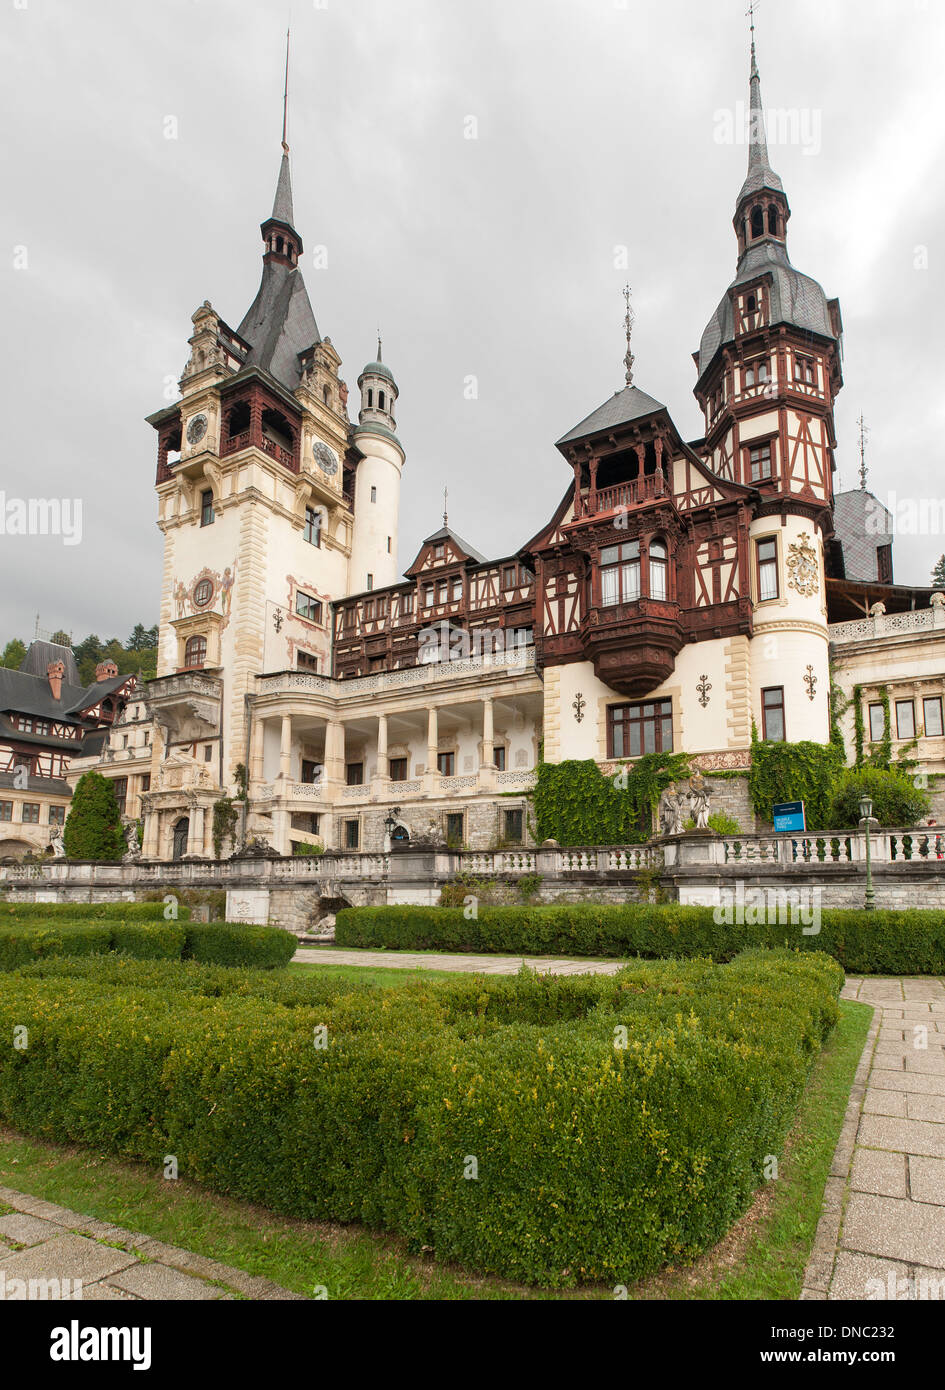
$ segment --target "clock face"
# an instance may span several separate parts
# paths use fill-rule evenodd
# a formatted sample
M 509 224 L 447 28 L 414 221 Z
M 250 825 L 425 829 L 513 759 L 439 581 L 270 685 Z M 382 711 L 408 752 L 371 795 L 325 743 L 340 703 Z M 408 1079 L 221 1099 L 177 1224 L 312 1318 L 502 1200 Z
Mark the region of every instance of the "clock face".
M 206 414 L 200 413 L 191 418 L 187 427 L 187 439 L 190 444 L 196 444 L 200 442 L 206 433 L 208 425 Z
M 326 475 L 331 476 L 337 472 L 338 466 L 338 457 L 332 448 L 322 441 L 316 439 L 313 443 L 313 456 L 317 464 Z

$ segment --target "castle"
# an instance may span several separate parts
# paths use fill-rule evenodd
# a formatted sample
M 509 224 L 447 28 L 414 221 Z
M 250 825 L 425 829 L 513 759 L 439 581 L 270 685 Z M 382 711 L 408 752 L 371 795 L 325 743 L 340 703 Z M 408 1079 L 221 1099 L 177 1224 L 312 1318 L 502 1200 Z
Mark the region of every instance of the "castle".
M 834 401 L 842 386 L 840 304 L 790 263 L 787 240 L 791 206 L 766 150 L 759 71 L 751 42 L 749 168 L 735 202 L 736 270 L 693 353 L 705 435 L 686 441 L 662 402 L 636 384 L 628 336 L 624 385 L 557 441 L 562 473 L 561 503 L 515 554 L 489 560 L 443 521 L 399 578 L 396 566 L 401 478 L 406 456 L 397 432 L 398 385 L 381 349 L 358 375 L 354 424 L 337 349 L 319 330 L 304 282 L 285 140 L 272 213 L 262 224 L 263 262 L 258 294 L 235 330 L 206 301 L 196 310 L 179 400 L 148 418 L 157 436 L 156 492 L 164 549 L 158 675 L 116 720 L 104 752 L 73 760 L 72 783 L 89 766 L 123 780 L 127 814 L 142 817 L 144 858 L 215 857 L 222 849 L 213 807 L 240 792 L 241 824 L 227 828 L 227 845 L 261 838 L 280 855 L 315 847 L 376 852 L 399 840 L 433 836 L 473 848 L 528 842 L 528 791 L 539 760 L 595 759 L 605 771 L 644 752 L 684 750 L 703 771 L 747 767 L 753 726 L 764 739 L 829 741 L 831 685 L 841 692 L 848 749 L 854 737 L 854 690 L 872 739 L 912 747 L 924 771 L 945 770 L 945 612 L 941 596 L 893 582 L 891 535 L 866 487 L 835 496 Z

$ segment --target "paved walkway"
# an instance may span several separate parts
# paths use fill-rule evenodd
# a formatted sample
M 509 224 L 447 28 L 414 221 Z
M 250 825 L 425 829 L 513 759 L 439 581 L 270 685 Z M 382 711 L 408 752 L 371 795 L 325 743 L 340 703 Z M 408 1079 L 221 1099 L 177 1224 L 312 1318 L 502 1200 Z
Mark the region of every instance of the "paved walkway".
M 592 974 L 615 974 L 627 963 L 620 960 L 567 959 L 475 954 L 464 955 L 458 954 L 417 953 L 319 948 L 311 949 L 301 948 L 294 954 L 293 963 L 301 962 L 362 967 L 467 972 L 486 974 L 516 974 L 524 963 L 537 972 L 559 975 Z
M 0 1186 L 0 1202 L 15 1211 L 0 1215 L 0 1299 L 67 1297 L 84 1301 L 183 1300 L 230 1300 L 238 1296 L 255 1300 L 301 1300 L 302 1296 L 217 1261 Z
M 848 977 L 842 996 L 873 1005 L 876 1011 L 851 1094 L 847 1114 L 825 1191 L 824 1206 L 801 1298 L 822 1300 L 945 1299 L 945 980 L 931 977 L 893 979 Z

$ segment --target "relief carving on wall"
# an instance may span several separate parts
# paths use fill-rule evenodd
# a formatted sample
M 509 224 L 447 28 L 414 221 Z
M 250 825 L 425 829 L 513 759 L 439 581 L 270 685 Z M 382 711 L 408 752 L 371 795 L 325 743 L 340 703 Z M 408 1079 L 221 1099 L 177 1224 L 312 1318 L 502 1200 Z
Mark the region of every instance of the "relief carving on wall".
M 789 573 L 788 586 L 806 598 L 819 592 L 818 560 L 816 551 L 810 543 L 810 537 L 807 532 L 802 532 L 797 541 L 789 547 L 787 565 Z

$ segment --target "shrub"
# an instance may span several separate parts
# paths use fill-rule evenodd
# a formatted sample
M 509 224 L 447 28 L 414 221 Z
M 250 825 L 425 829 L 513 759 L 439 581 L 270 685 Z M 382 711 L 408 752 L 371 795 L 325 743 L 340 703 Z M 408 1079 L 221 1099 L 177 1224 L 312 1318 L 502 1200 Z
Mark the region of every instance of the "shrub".
M 772 742 L 758 740 L 752 727 L 751 764 L 748 781 L 750 798 L 756 815 L 765 822 L 771 824 L 773 804 L 797 800 L 805 801 L 808 828 L 812 830 L 837 828 L 830 823 L 830 801 L 834 785 L 843 765 L 843 753 L 835 743 L 824 745 L 811 742 Z
M 704 957 L 724 963 L 748 947 L 788 947 L 828 953 L 851 973 L 945 974 L 945 910 L 876 911 L 825 909 L 820 914 L 820 932 L 805 936 L 803 919 L 792 921 L 790 912 L 778 913 L 782 920 L 758 924 L 715 922 L 715 908 L 674 904 L 629 903 L 617 906 L 584 903 L 541 906 L 478 907 L 478 917 L 467 919 L 462 908 L 399 906 L 340 909 L 336 918 L 336 944 L 351 947 L 578 956 L 665 958 Z
M 915 827 L 929 813 L 930 801 L 925 792 L 914 785 L 913 780 L 902 772 L 895 769 L 862 767 L 848 769 L 841 773 L 834 788 L 829 812 L 832 827 L 839 829 L 856 827 L 861 818 L 859 803 L 862 796 L 869 796 L 873 802 L 873 815 L 882 826 L 903 827 Z
M 120 920 L 124 922 L 164 920 L 164 902 L 117 902 L 99 903 L 77 902 L 45 903 L 21 902 L 14 900 L 0 904 L 0 923 L 12 921 L 50 920 L 77 921 L 89 919 L 100 921 Z M 177 905 L 178 918 L 182 920 L 189 918 L 188 907 Z
M 273 927 L 236 924 L 198 924 L 186 922 L 92 922 L 44 924 L 31 920 L 23 923 L 0 922 L 0 970 L 10 970 L 47 955 L 73 956 L 116 952 L 144 960 L 179 960 L 181 956 L 219 965 L 253 967 L 266 970 L 287 965 L 293 956 L 298 942 L 292 933 Z
M 65 850 L 70 859 L 120 861 L 126 851 L 126 842 L 121 823 L 121 815 L 111 781 L 95 771 L 89 771 L 82 776 L 77 783 L 64 829 Z
M 92 955 L 109 951 L 113 928 L 107 924 L 64 924 L 42 928 L 28 924 L 16 925 L 0 925 L 0 970 L 9 971 L 42 957 L 52 955 Z
M 277 927 L 219 923 L 188 923 L 183 958 L 207 963 L 231 966 L 250 966 L 266 969 L 286 966 L 291 961 L 299 942 L 291 932 Z
M 281 982 L 256 975 L 245 993 L 214 994 L 212 980 L 227 975 L 193 966 L 107 961 L 112 982 L 61 973 L 53 961 L 8 978 L 0 995 L 0 1037 L 26 1023 L 29 1047 L 0 1049 L 0 1119 L 26 1131 L 154 1163 L 174 1152 L 183 1173 L 227 1193 L 305 1219 L 357 1221 L 404 1236 L 411 1248 L 511 1278 L 557 1285 L 591 1281 L 626 1282 L 697 1255 L 720 1239 L 752 1199 L 768 1155 L 780 1153 L 813 1060 L 836 1018 L 842 971 L 822 955 L 750 954 L 722 968 L 705 961 L 637 965 L 613 977 L 480 979 L 408 984 L 390 991 L 325 989 L 325 981 L 299 980 L 291 1008 L 264 995 Z M 313 1028 L 325 1027 L 326 1048 L 313 1047 Z M 142 991 L 135 977 L 155 982 Z

